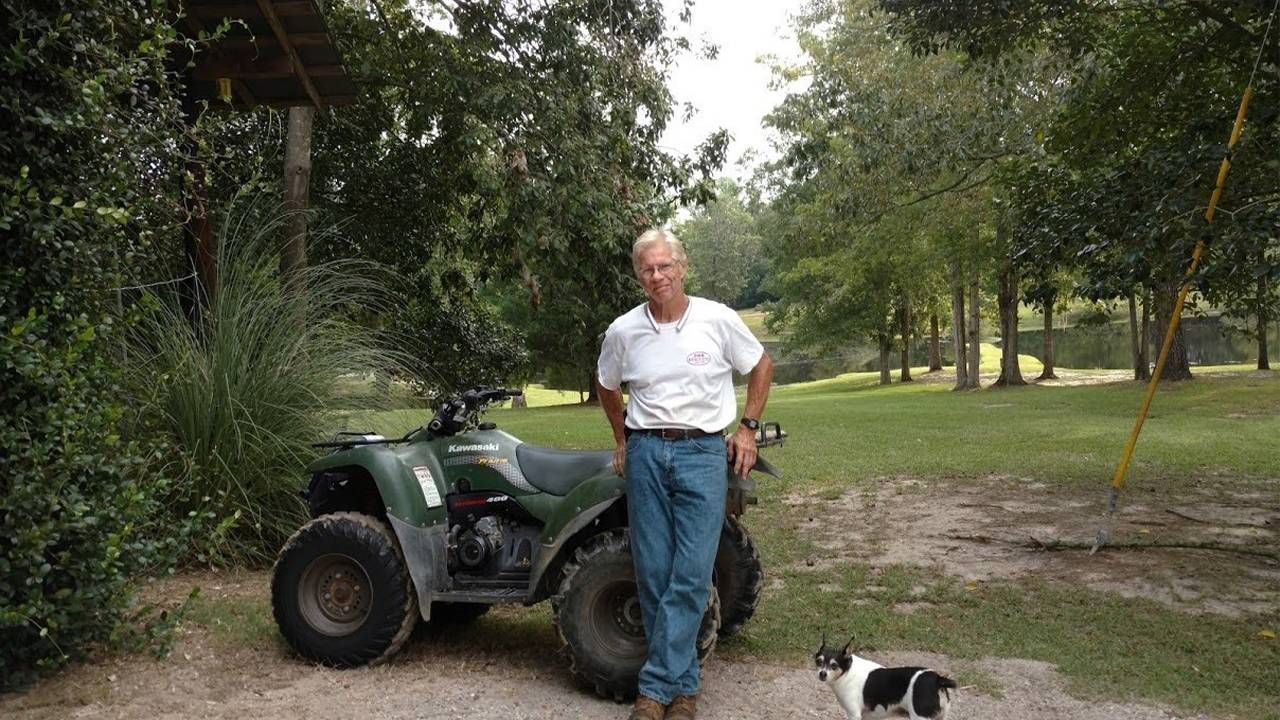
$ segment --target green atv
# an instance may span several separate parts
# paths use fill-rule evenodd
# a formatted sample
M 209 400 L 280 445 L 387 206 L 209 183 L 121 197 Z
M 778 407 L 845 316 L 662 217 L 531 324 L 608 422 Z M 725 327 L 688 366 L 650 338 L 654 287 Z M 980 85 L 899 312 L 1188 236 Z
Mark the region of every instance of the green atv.
M 300 655 L 331 666 L 348 667 L 383 661 L 400 649 L 419 620 L 446 623 L 473 620 L 497 603 L 552 601 L 555 624 L 575 678 L 601 695 L 620 700 L 634 696 L 646 648 L 630 553 L 624 480 L 612 470 L 612 451 L 567 451 L 530 446 L 478 418 L 486 406 L 521 394 L 518 390 L 474 388 L 442 403 L 429 423 L 397 439 L 347 433 L 319 446 L 332 451 L 309 466 L 310 484 L 302 493 L 313 517 L 283 545 L 273 569 L 272 596 L 274 616 L 286 640 Z M 753 614 L 762 588 L 762 571 L 754 543 L 738 519 L 754 500 L 750 476 L 729 479 L 725 521 L 715 565 L 714 586 L 697 641 L 701 658 L 711 653 L 718 636 L 733 635 Z M 781 443 L 785 436 L 777 423 L 763 425 L 756 443 L 762 447 Z M 761 457 L 753 468 L 775 476 L 779 473 Z

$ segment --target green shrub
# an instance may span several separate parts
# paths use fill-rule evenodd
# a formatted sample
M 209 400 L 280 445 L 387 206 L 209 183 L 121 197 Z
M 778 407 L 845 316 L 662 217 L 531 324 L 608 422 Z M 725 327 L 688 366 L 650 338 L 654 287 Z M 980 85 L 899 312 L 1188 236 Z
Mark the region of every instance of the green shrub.
M 386 377 L 394 370 L 398 356 L 372 331 L 347 318 L 351 311 L 378 307 L 383 294 L 373 265 L 348 260 L 306 267 L 287 288 L 280 281 L 277 266 L 285 216 L 242 203 L 226 211 L 219 224 L 220 281 L 218 294 L 199 323 L 191 324 L 175 291 L 147 297 L 145 314 L 131 332 L 123 358 L 137 427 L 157 430 L 174 443 L 188 464 L 183 497 L 172 506 L 181 518 L 206 496 L 223 512 L 221 531 L 196 541 L 191 550 L 217 562 L 250 563 L 268 560 L 306 517 L 298 494 L 305 463 L 318 452 L 310 447 L 340 424 L 339 409 L 382 405 L 385 399 L 374 392 L 385 385 L 349 380 L 374 374 Z
M 182 123 L 165 68 L 166 50 L 175 37 L 164 0 L 91 0 L 41 3 L 4 0 L 0 62 L 0 690 L 18 686 L 100 644 L 120 640 L 135 612 L 132 577 L 166 570 L 191 523 L 154 523 L 170 486 L 158 473 L 166 457 L 163 449 L 122 438 L 119 378 L 107 351 L 118 330 L 111 318 L 118 287 L 134 283 L 135 260 L 163 225 L 172 225 L 177 179 L 157 159 L 172 151 Z

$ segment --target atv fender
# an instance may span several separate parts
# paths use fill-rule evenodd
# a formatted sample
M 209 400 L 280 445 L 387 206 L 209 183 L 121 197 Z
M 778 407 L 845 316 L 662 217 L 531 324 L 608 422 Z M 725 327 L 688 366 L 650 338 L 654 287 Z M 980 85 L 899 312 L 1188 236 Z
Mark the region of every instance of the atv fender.
M 386 446 L 367 446 L 352 448 L 324 456 L 311 463 L 306 469 L 314 477 L 324 473 L 362 474 L 368 476 L 373 482 L 381 499 L 381 505 L 387 515 L 416 527 L 425 527 L 444 523 L 445 509 L 439 501 L 445 494 L 440 485 L 444 475 L 434 458 L 427 452 L 413 453 L 413 456 L 405 456 Z M 425 497 L 432 494 L 438 504 L 429 507 Z M 414 473 L 416 469 L 427 470 L 421 477 Z M 423 486 L 427 483 L 434 484 L 434 492 Z M 318 491 L 313 482 L 312 492 Z
M 604 472 L 580 484 L 563 499 L 549 517 L 543 529 L 537 558 L 530 572 L 528 603 L 536 602 L 544 596 L 549 589 L 543 588 L 545 573 L 563 557 L 566 547 L 577 546 L 572 540 L 623 499 L 625 492 L 625 480 L 614 472 Z
M 388 518 L 402 549 L 412 582 L 417 594 L 419 611 L 423 620 L 430 621 L 432 604 L 436 595 L 445 590 L 448 577 L 446 548 L 447 540 L 444 524 L 421 527 L 413 526 L 389 514 Z

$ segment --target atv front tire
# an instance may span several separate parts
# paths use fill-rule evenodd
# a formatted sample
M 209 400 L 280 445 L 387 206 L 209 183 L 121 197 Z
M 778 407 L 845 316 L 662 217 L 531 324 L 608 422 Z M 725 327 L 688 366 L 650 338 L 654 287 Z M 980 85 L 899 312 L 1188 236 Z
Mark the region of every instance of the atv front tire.
M 387 527 L 376 518 L 360 513 L 342 512 L 320 516 L 304 525 L 284 544 L 273 570 L 272 599 L 274 616 L 284 638 L 302 656 L 333 667 L 349 667 L 382 662 L 399 650 L 408 638 L 418 618 L 417 601 L 399 545 Z
M 758 605 L 763 585 L 763 572 L 756 546 L 745 528 L 736 517 L 726 517 L 715 562 L 715 585 L 718 591 L 721 604 L 721 622 L 718 633 L 721 638 L 732 637 L 752 617 Z
M 557 593 L 552 597 L 554 622 L 562 643 L 562 653 L 569 659 L 571 672 L 578 681 L 601 696 L 623 702 L 637 695 L 638 674 L 646 659 L 647 649 L 628 535 L 625 530 L 616 530 L 591 537 L 576 551 L 572 560 L 565 565 Z M 703 661 L 714 650 L 720 620 L 720 603 L 716 589 L 712 587 L 697 639 L 698 658 Z

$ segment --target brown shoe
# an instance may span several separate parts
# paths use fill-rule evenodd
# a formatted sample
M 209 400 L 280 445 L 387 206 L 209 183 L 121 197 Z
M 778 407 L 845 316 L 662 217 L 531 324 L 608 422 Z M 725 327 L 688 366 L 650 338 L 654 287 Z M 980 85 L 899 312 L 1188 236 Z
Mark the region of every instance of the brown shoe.
M 666 706 L 653 699 L 646 696 L 641 695 L 636 698 L 631 714 L 628 716 L 628 720 L 663 720 Z
M 697 695 L 681 695 L 674 698 L 665 715 L 665 720 L 695 720 L 697 712 Z

